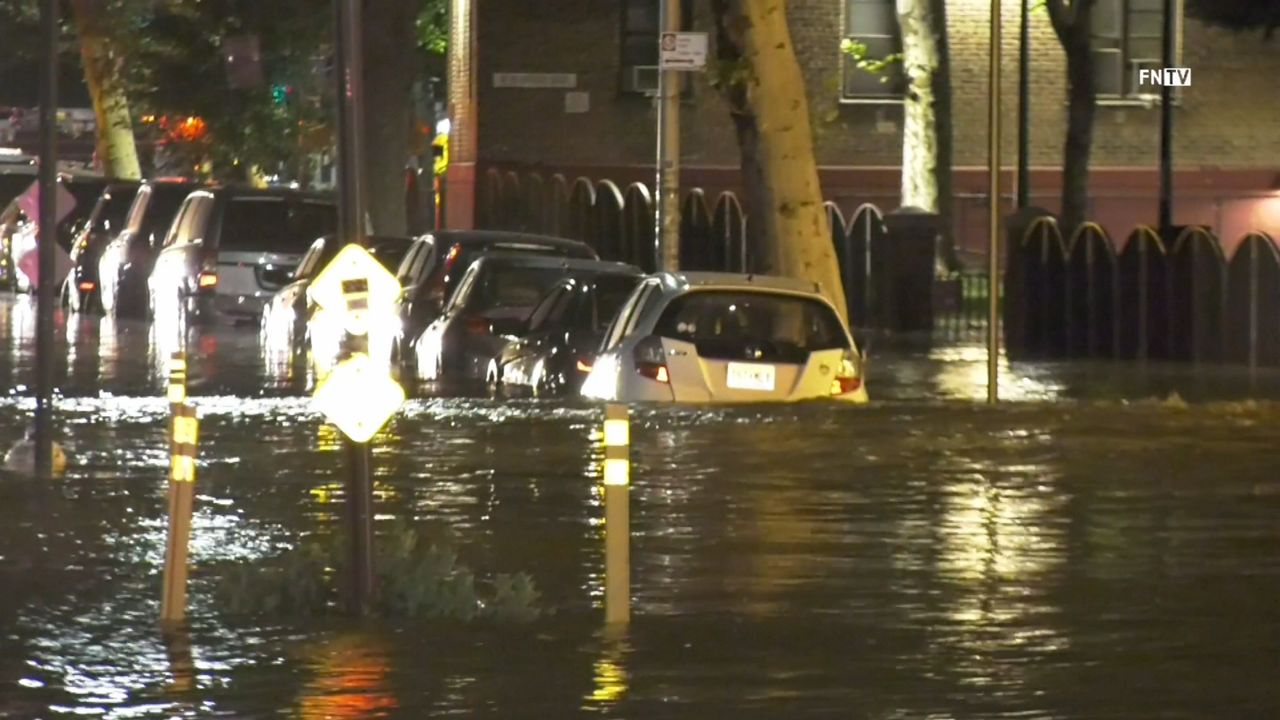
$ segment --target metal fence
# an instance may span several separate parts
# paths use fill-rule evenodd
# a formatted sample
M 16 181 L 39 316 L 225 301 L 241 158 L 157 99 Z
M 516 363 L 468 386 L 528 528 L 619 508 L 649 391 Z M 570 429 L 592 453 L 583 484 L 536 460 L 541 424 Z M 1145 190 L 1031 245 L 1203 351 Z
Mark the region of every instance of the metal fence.
M 1240 363 L 1252 366 L 1280 366 L 1280 252 L 1273 238 L 1263 233 L 1247 234 L 1228 259 L 1218 238 L 1204 227 L 1187 227 L 1163 235 L 1148 227 L 1135 228 L 1119 253 L 1105 229 L 1093 223 L 1083 225 L 1065 241 L 1053 217 L 1039 217 L 1020 228 L 1010 227 L 1005 313 L 1006 335 L 1010 354 L 1024 357 L 1065 358 L 1083 357 Z

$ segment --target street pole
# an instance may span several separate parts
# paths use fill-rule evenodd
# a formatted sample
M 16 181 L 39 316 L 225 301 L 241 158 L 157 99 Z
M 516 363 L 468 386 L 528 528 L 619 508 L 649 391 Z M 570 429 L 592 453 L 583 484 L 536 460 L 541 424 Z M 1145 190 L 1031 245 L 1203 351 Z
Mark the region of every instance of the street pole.
M 989 92 L 988 132 L 989 138 L 989 254 L 988 277 L 989 284 L 988 323 L 988 403 L 998 403 L 998 364 L 1000 331 L 999 318 L 1000 259 L 999 254 L 1000 208 L 1000 99 L 1001 5 L 1000 0 L 993 0 L 990 19 Z
M 1166 83 L 1161 85 L 1161 113 L 1159 161 L 1160 183 L 1159 212 L 1159 228 L 1163 234 L 1172 226 L 1172 168 L 1173 98 L 1172 87 Z M 1163 0 L 1163 14 L 1162 66 L 1166 68 L 1172 67 L 1174 63 L 1174 0 Z
M 35 459 L 34 470 L 36 477 L 43 478 L 52 476 L 53 439 L 52 434 L 53 339 L 54 286 L 52 280 L 55 259 L 57 186 L 57 82 L 58 0 L 43 0 L 41 4 L 41 36 L 42 62 L 40 78 L 40 107 L 39 176 L 37 304 L 36 361 Z
M 361 0 L 335 0 L 336 30 L 336 113 L 338 129 L 338 173 L 339 223 L 344 243 L 365 245 L 365 202 L 363 176 L 363 69 Z M 366 615 L 372 606 L 374 588 L 372 515 L 371 454 L 369 444 L 347 440 L 349 465 L 346 493 L 350 542 L 350 611 L 359 616 Z
M 1029 45 L 1030 37 L 1029 8 L 1030 0 L 1021 0 L 1020 21 L 1018 102 L 1018 156 L 1017 179 L 1017 208 L 1028 208 L 1030 188 L 1029 167 L 1029 137 L 1030 49 Z
M 679 198 L 680 170 L 680 82 L 677 71 L 662 69 L 659 59 L 659 99 L 657 137 L 657 188 L 655 238 L 656 268 L 660 271 L 677 271 L 679 266 L 680 202 Z M 681 0 L 659 0 L 659 22 L 661 33 L 678 32 L 681 28 Z

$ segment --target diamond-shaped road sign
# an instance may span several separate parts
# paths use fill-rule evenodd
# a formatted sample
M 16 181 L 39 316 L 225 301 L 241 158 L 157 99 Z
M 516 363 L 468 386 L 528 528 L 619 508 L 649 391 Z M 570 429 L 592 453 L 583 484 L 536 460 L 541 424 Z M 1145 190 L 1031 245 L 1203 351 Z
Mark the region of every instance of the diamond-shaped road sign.
M 400 407 L 405 398 L 404 390 L 389 375 L 385 367 L 381 367 L 366 354 L 357 353 L 337 365 L 319 384 L 313 396 L 312 404 L 353 441 L 362 443 L 368 441 Z
M 313 396 L 313 406 L 352 440 L 359 443 L 367 442 L 399 408 L 405 399 L 404 391 L 390 376 L 387 367 L 374 362 L 366 353 L 355 353 L 340 363 L 319 383 Z M 343 248 L 308 286 L 308 297 L 331 317 L 339 318 L 348 333 L 358 336 L 369 334 L 370 313 L 394 313 L 394 303 L 400 292 L 399 281 L 362 247 L 352 244 Z
M 364 335 L 368 333 L 370 313 L 391 312 L 401 289 L 397 278 L 365 249 L 359 245 L 348 244 L 333 258 L 309 285 L 307 293 L 310 300 L 321 307 L 342 317 L 347 331 L 354 335 Z

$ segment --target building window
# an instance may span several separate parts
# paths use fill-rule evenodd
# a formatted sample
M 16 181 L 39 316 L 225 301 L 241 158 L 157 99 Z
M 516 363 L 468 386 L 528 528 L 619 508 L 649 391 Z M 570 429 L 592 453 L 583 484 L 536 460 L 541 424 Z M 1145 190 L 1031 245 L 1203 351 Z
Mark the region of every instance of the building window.
M 1092 17 L 1092 43 L 1095 65 L 1097 96 L 1104 98 L 1137 98 L 1155 94 L 1159 88 L 1141 87 L 1138 83 L 1138 70 L 1162 68 L 1163 20 L 1163 0 L 1097 0 Z M 1180 13 L 1175 9 L 1175 23 Z
M 841 47 L 842 63 L 842 98 L 846 100 L 898 100 L 903 97 L 906 85 L 901 60 L 901 33 L 897 17 L 894 0 L 845 0 L 844 31 Z
M 624 93 L 633 94 L 656 95 L 658 86 L 658 64 L 659 0 L 622 0 L 621 55 L 621 88 Z M 682 11 L 681 28 L 689 29 L 692 23 L 691 0 L 682 0 Z M 682 82 L 682 92 L 687 93 L 691 85 L 686 73 L 678 73 Z

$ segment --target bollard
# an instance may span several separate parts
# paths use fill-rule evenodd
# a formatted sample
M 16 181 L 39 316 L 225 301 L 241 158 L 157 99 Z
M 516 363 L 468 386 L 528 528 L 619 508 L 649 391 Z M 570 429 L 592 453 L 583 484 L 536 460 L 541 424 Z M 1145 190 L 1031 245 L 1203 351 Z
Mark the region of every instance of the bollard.
M 179 351 L 172 354 L 169 369 L 169 382 L 167 392 L 167 396 L 172 410 L 186 401 L 187 367 L 185 353 Z
M 169 495 L 169 524 L 166 548 L 161 609 L 161 622 L 168 624 L 180 623 L 185 616 L 188 552 L 192 518 L 195 472 L 195 459 L 198 436 L 198 420 L 194 409 L 184 403 L 175 406 L 172 426 Z
M 629 499 L 629 485 L 630 465 L 628 408 L 623 405 L 606 405 L 604 425 L 605 458 L 604 463 L 605 545 L 605 612 L 607 624 L 628 623 L 630 618 Z

